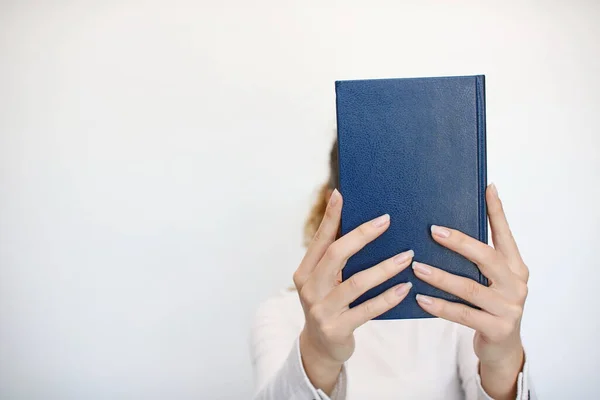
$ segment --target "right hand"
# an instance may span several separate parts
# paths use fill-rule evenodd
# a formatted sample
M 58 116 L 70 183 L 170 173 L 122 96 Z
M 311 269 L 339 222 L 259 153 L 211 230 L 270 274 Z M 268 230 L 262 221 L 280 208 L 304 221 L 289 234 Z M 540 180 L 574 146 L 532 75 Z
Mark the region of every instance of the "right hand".
M 399 304 L 407 295 L 412 285 L 408 283 L 399 284 L 356 307 L 349 309 L 349 304 L 368 290 L 393 277 L 410 265 L 414 254 L 411 250 L 401 253 L 370 268 L 357 273 L 345 281 L 341 282 L 341 271 L 349 258 L 388 229 L 390 222 L 389 215 L 384 215 L 363 224 L 337 240 L 336 237 L 340 223 L 343 199 L 338 191 L 334 190 L 329 201 L 324 217 L 302 261 L 294 274 L 294 280 L 305 315 L 305 325 L 300 335 L 300 350 L 305 371 L 314 386 L 328 393 L 332 391 L 344 362 L 348 360 L 354 351 L 354 330 L 368 321 Z

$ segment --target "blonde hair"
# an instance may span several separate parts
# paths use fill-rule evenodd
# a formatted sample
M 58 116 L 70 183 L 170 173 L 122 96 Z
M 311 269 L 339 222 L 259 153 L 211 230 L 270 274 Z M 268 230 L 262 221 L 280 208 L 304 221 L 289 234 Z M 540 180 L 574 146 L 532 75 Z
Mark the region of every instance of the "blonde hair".
M 306 247 L 309 244 L 316 232 L 324 216 L 330 194 L 337 186 L 339 177 L 338 156 L 337 140 L 335 140 L 330 151 L 329 167 L 329 178 L 327 182 L 322 185 L 319 191 L 315 202 L 304 225 L 304 243 Z
M 328 201 L 329 195 L 331 190 L 327 184 L 323 184 L 317 195 L 316 200 L 312 207 L 308 217 L 305 222 L 304 229 L 304 245 L 307 247 L 314 236 L 324 216 Z

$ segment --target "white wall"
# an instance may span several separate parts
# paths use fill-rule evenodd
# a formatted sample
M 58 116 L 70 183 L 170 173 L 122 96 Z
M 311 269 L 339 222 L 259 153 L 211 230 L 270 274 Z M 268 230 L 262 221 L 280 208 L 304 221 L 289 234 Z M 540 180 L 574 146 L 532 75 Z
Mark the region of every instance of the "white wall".
M 6 1 L 0 2 L 0 399 L 249 399 L 253 379 L 247 352 L 247 332 L 256 305 L 288 282 L 301 254 L 301 226 L 317 184 L 325 178 L 328 149 L 335 122 L 333 80 L 352 78 L 487 74 L 489 177 L 498 187 L 532 276 L 523 332 L 538 392 L 545 399 L 598 399 L 600 359 L 598 305 L 600 221 L 600 146 L 597 117 L 600 110 L 600 7 L 597 1 L 484 2 L 476 1 L 316 1 L 142 2 Z

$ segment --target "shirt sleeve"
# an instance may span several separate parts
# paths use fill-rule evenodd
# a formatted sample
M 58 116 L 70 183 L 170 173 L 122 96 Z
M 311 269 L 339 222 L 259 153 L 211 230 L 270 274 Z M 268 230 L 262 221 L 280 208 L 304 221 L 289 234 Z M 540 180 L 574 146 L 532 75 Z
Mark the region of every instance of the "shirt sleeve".
M 291 321 L 286 313 L 282 311 L 277 299 L 273 299 L 262 305 L 256 316 L 251 336 L 251 355 L 255 378 L 256 389 L 255 400 L 279 400 L 283 399 L 298 400 L 346 400 L 346 370 L 344 366 L 330 398 L 323 391 L 313 386 L 305 372 L 302 362 L 298 337 L 301 327 Z
M 481 383 L 481 378 L 478 372 L 478 361 L 473 350 L 473 340 L 474 330 L 462 326 L 458 326 L 458 370 L 466 400 L 494 400 L 484 390 Z M 534 392 L 529 373 L 529 364 L 526 356 L 523 369 L 519 374 L 517 380 L 517 391 L 516 400 L 538 400 Z

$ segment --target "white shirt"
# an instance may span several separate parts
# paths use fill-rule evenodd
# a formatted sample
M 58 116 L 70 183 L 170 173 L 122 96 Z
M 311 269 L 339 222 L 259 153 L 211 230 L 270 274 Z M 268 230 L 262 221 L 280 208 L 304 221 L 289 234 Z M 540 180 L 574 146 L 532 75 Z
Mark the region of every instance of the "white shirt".
M 473 330 L 439 318 L 408 320 L 376 320 L 370 321 L 355 331 L 356 351 L 343 367 L 331 397 L 336 400 L 389 399 L 419 399 L 470 400 L 491 399 L 482 388 L 478 371 L 478 361 L 473 350 Z M 256 384 L 256 400 L 315 400 L 331 399 L 324 392 L 312 385 L 303 368 L 299 349 L 298 338 L 304 324 L 304 315 L 296 292 L 287 290 L 261 304 L 256 316 L 251 337 L 251 352 Z M 529 383 L 527 361 L 519 375 L 517 400 L 536 399 Z

